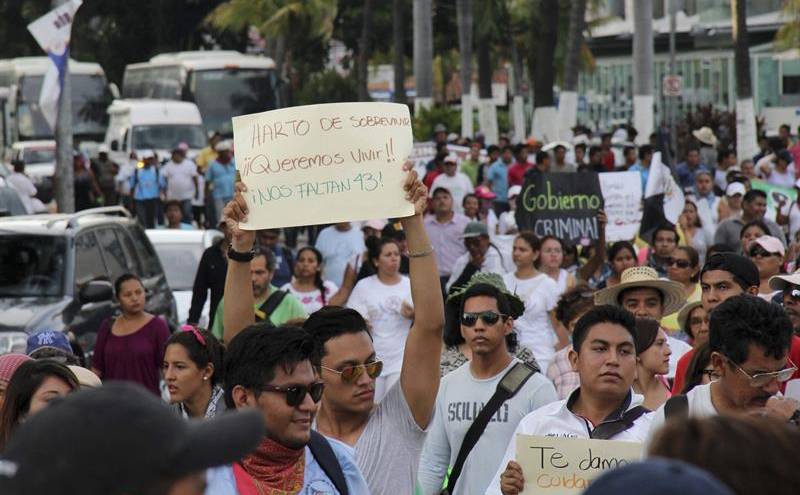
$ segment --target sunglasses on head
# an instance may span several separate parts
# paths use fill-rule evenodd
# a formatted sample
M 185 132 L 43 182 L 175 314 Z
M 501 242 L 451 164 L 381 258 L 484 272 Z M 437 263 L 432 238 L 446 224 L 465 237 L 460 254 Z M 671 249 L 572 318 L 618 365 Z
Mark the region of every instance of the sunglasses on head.
M 383 365 L 382 361 L 377 360 L 362 364 L 346 366 L 339 370 L 321 366 L 321 368 L 331 372 L 339 374 L 343 383 L 354 383 L 365 372 L 371 379 L 375 379 L 382 373 Z
M 666 260 L 668 261 L 667 262 L 668 266 L 677 266 L 678 268 L 685 269 L 690 267 L 691 265 L 690 261 L 671 257 Z
M 461 323 L 466 327 L 473 327 L 477 323 L 478 319 L 482 320 L 485 325 L 495 325 L 501 318 L 504 319 L 508 316 L 492 311 L 484 311 L 482 312 L 473 313 L 463 312 L 461 319 Z
M 778 253 L 771 253 L 767 251 L 760 246 L 757 245 L 750 249 L 749 253 L 751 258 L 760 257 L 768 257 L 776 255 Z
M 288 406 L 293 407 L 297 407 L 304 401 L 307 394 L 311 396 L 313 403 L 319 403 L 324 389 L 324 382 L 316 382 L 306 386 L 302 385 L 286 386 L 265 385 L 261 387 L 262 391 L 278 393 L 284 394 Z

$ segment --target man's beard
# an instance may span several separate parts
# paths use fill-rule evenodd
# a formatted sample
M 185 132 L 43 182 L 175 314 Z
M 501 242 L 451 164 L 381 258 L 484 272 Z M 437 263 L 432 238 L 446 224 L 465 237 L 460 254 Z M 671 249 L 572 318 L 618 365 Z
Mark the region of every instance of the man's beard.
M 263 296 L 267 293 L 268 286 L 267 284 L 263 285 L 264 286 L 254 283 L 253 282 L 252 287 L 253 293 L 255 298 L 258 298 Z

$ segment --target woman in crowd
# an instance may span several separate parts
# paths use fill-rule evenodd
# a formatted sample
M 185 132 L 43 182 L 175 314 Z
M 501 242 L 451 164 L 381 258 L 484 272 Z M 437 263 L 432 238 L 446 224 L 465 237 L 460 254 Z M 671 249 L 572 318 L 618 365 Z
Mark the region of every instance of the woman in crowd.
M 596 288 L 601 289 L 618 285 L 620 282 L 620 277 L 623 271 L 637 265 L 636 251 L 633 245 L 627 241 L 619 241 L 614 243 L 608 251 L 608 263 L 603 266 L 603 271 L 600 275 L 589 280 L 590 287 L 595 279 L 597 281 Z
M 0 452 L 19 424 L 26 418 L 42 410 L 54 399 L 65 396 L 79 388 L 78 380 L 72 372 L 64 365 L 52 360 L 45 359 L 39 361 L 33 360 L 22 363 L 14 373 L 8 385 L 2 409 L 0 413 Z
M 669 357 L 671 353 L 666 334 L 659 326 L 658 321 L 648 318 L 636 318 L 636 325 L 637 335 L 635 341 L 637 357 L 637 368 L 636 379 L 632 387 L 636 393 L 643 395 L 645 399 L 642 405 L 648 409 L 655 410 L 663 404 L 671 396 L 668 382 L 664 376 L 669 372 Z
M 678 246 L 673 252 L 667 262 L 667 275 L 670 280 L 680 283 L 684 288 L 684 293 L 687 301 L 692 301 L 699 300 L 701 295 L 701 288 L 699 282 L 699 274 L 701 267 L 698 253 L 692 246 Z M 678 311 L 669 315 L 665 315 L 661 322 L 662 326 L 671 332 L 675 332 L 680 330 L 678 319 Z
M 680 226 L 685 238 L 686 244 L 694 248 L 697 252 L 699 256 L 700 264 L 704 263 L 707 248 L 713 243 L 713 233 L 704 227 L 698 213 L 696 204 L 690 199 L 686 199 L 685 206 L 682 214 L 679 219 Z
M 414 315 L 414 311 L 411 301 L 411 292 L 409 279 L 400 273 L 400 246 L 393 240 L 385 238 L 380 241 L 376 258 L 372 261 L 378 274 L 360 280 L 355 287 L 348 302 L 348 306 L 358 311 L 371 326 L 377 358 L 383 362 L 383 374 L 376 379 L 375 399 L 377 403 L 399 378 L 402 364 L 405 343 Z
M 469 221 L 482 221 L 480 213 L 480 201 L 478 197 L 473 193 L 469 193 L 464 196 L 462 202 L 463 212 L 465 216 L 471 220 Z
M 678 320 L 679 326 L 683 331 L 695 350 L 708 342 L 709 338 L 708 314 L 703 307 L 701 301 L 697 300 L 686 304 L 678 314 Z
M 556 306 L 555 315 L 560 324 L 565 328 L 571 338 L 572 333 L 577 322 L 584 314 L 594 306 L 594 292 L 586 283 L 580 282 L 577 285 L 561 296 Z M 569 352 L 572 348 L 571 343 L 556 352 L 551 363 L 546 370 L 546 375 L 554 384 L 560 399 L 566 399 L 580 384 L 578 373 L 573 370 L 568 358 Z
M 219 342 L 210 332 L 186 325 L 167 339 L 162 368 L 171 403 L 184 418 L 212 418 L 225 410 L 222 385 L 222 363 L 223 351 Z
M 475 195 L 479 200 L 479 220 L 487 225 L 488 230 L 491 235 L 494 235 L 499 220 L 493 207 L 493 203 L 497 196 L 486 186 L 482 185 L 475 188 Z
M 512 257 L 516 270 L 503 276 L 504 284 L 510 292 L 515 294 L 524 302 L 525 308 L 524 314 L 514 322 L 518 335 L 519 344 L 530 349 L 543 371 L 547 368 L 555 353 L 557 343 L 563 340 L 561 347 L 568 341 L 565 335 L 558 338 L 553 324 L 551 312 L 556 306 L 558 288 L 555 281 L 535 268 L 535 264 L 540 252 L 540 241 L 531 231 L 523 231 L 514 239 Z
M 106 319 L 100 326 L 95 347 L 92 366 L 95 373 L 103 380 L 120 380 L 137 382 L 155 394 L 160 396 L 159 382 L 165 344 L 170 334 L 166 320 L 145 311 L 145 290 L 139 278 L 132 274 L 124 274 L 115 281 L 115 294 L 120 306 L 120 317 Z
M 281 290 L 288 291 L 299 300 L 309 315 L 327 305 L 340 306 L 345 304 L 355 283 L 355 271 L 348 263 L 345 273 L 343 288 L 338 288 L 334 282 L 322 279 L 323 267 L 323 256 L 314 246 L 305 246 L 298 251 L 294 269 L 294 276 L 291 282 L 284 285 Z
M 743 226 L 740 232 L 740 253 L 747 256 L 749 252 L 749 247 L 753 240 L 765 235 L 770 235 L 770 232 L 767 226 L 761 220 L 753 220 Z
M 772 300 L 776 293 L 769 285 L 770 278 L 783 272 L 783 268 L 785 253 L 785 248 L 782 242 L 778 238 L 768 235 L 764 235 L 756 239 L 749 245 L 748 254 L 758 269 L 760 281 L 758 296 L 768 301 Z
M 711 352 L 706 341 L 703 345 L 696 347 L 686 371 L 686 381 L 680 393 L 685 394 L 697 386 L 707 384 L 719 378 L 718 373 L 712 365 L 710 360 Z
M 11 353 L 0 356 L 0 410 L 2 410 L 5 394 L 9 383 L 16 370 L 25 362 L 33 360 L 29 356 L 22 354 Z
M 541 239 L 541 248 L 540 255 L 537 260 L 537 266 L 538 270 L 547 275 L 555 281 L 557 285 L 557 291 L 556 295 L 559 296 L 576 285 L 576 277 L 562 267 L 564 256 L 564 244 L 562 240 L 554 236 L 546 236 Z

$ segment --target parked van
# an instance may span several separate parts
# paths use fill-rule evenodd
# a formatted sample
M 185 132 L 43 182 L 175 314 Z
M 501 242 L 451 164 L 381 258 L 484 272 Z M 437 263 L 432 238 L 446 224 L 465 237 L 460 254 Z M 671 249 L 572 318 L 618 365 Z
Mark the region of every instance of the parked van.
M 199 110 L 194 103 L 177 101 L 146 99 L 120 99 L 113 102 L 108 108 L 109 122 L 104 144 L 109 148 L 111 158 L 119 164 L 127 161 L 132 151 L 151 149 L 157 152 L 160 161 L 169 159 L 171 150 L 182 141 L 188 145 L 190 158 L 206 145 L 206 138 Z

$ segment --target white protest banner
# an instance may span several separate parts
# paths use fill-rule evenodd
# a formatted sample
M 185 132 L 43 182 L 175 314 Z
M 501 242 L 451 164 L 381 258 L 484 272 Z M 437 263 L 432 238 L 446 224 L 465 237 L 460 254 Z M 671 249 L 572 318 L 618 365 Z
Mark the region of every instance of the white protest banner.
M 234 142 L 237 169 L 248 190 L 246 196 L 250 210 L 247 222 L 241 227 L 249 230 L 409 216 L 413 214 L 413 205 L 406 200 L 402 187 L 405 177 L 402 166 L 412 150 L 411 118 L 407 106 L 393 103 L 336 103 L 287 108 L 233 118 Z
M 604 206 L 608 222 L 606 226 L 606 242 L 614 242 L 622 240 L 633 240 L 639 232 L 643 213 L 642 192 L 640 174 L 634 170 L 633 172 L 612 172 L 599 174 L 599 180 L 604 202 Z
M 607 470 L 623 466 L 641 459 L 643 446 L 639 443 L 605 440 L 530 436 L 517 434 L 516 439 L 516 461 L 522 468 L 525 481 L 525 488 L 521 495 L 576 495 L 582 493 L 594 479 Z

